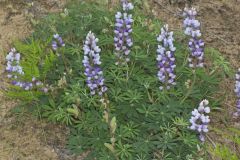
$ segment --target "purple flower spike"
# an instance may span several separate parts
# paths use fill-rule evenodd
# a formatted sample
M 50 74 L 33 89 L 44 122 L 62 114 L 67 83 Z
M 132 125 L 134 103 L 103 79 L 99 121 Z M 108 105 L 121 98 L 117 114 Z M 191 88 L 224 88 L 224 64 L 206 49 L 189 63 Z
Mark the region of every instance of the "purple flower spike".
M 190 119 L 191 126 L 189 127 L 190 129 L 195 131 L 199 133 L 199 138 L 203 143 L 205 140 L 205 134 L 209 131 L 208 129 L 208 125 L 210 121 L 209 116 L 205 115 L 206 114 L 210 113 L 210 107 L 207 105 L 209 104 L 208 100 L 203 100 L 199 105 L 198 109 L 194 109 L 192 112 L 192 117 Z
M 58 35 L 60 34 L 54 34 L 53 37 L 52 45 L 52 49 L 55 51 L 60 47 L 64 47 L 65 45 L 65 44 L 62 39 L 63 38 Z
M 18 54 L 15 48 L 12 48 L 11 50 L 6 57 L 7 64 L 6 69 L 6 70 L 8 73 L 7 77 L 10 78 L 14 78 L 14 79 L 18 78 L 19 75 L 24 75 L 24 73 L 22 67 L 20 65 L 20 58 L 21 56 L 19 52 Z
M 166 25 L 162 28 L 161 29 L 161 34 L 157 37 L 157 41 L 161 44 L 158 45 L 157 54 L 157 59 L 156 57 L 157 62 L 157 66 L 159 70 L 157 75 L 158 77 L 158 78 L 162 84 L 159 88 L 162 90 L 166 87 L 166 89 L 170 89 L 172 85 L 176 85 L 175 79 L 176 77 L 174 71 L 176 67 L 175 62 L 175 58 L 174 54 L 176 49 L 173 44 L 174 40 L 173 36 L 173 32 L 168 32 L 168 25 Z
M 193 68 L 197 68 L 204 67 L 204 62 L 203 64 L 204 58 L 204 43 L 202 39 L 201 40 L 200 22 L 197 20 L 195 18 L 197 14 L 197 12 L 195 8 L 190 8 L 192 9 L 185 8 L 184 11 L 183 15 L 185 18 L 183 25 L 185 29 L 185 32 L 184 32 L 186 35 L 191 37 L 189 41 L 189 49 L 191 52 L 191 54 L 188 59 L 189 65 L 189 67 Z
M 129 55 L 131 51 L 132 50 L 130 50 L 133 45 L 133 42 L 131 37 L 132 29 L 132 24 L 133 22 L 132 15 L 127 12 L 133 9 L 133 7 L 132 3 L 128 3 L 127 0 L 122 0 L 123 12 L 117 12 L 115 16 L 116 20 L 114 33 L 115 33 L 114 41 L 115 49 L 115 54 L 118 60 L 117 59 L 116 65 L 120 64 L 124 64 L 130 61 Z
M 35 87 L 39 86 L 43 86 L 43 84 L 39 81 L 37 81 L 35 77 L 32 78 L 32 82 L 25 82 L 21 81 L 21 78 L 24 74 L 23 68 L 20 65 L 21 56 L 19 52 L 18 54 L 15 48 L 12 48 L 11 50 L 6 57 L 7 64 L 6 69 L 7 74 L 7 78 L 11 80 L 11 84 L 15 86 L 17 86 L 26 91 L 32 90 Z
M 237 102 L 236 106 L 237 108 L 237 112 L 233 114 L 237 117 L 238 116 L 240 116 L 240 69 L 239 67 L 237 74 L 236 72 L 236 77 L 235 90 L 234 90 L 238 99 Z
M 103 73 L 100 67 L 101 62 L 99 52 L 100 54 L 101 50 L 97 45 L 98 40 L 92 32 L 90 31 L 87 36 L 86 39 L 83 49 L 84 51 L 84 57 L 83 61 L 82 61 L 85 68 L 85 72 L 84 73 L 87 79 L 86 81 L 87 85 L 90 89 L 91 92 L 90 93 L 91 95 L 95 95 L 97 93 L 101 96 L 107 91 L 107 87 L 104 84 L 105 79 L 103 77 Z

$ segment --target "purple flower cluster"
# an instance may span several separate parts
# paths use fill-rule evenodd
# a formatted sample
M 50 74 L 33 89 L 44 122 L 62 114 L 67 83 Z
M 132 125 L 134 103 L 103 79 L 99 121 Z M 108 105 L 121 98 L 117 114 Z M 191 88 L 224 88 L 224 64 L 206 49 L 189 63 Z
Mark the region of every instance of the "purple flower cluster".
M 233 115 L 238 116 L 240 116 L 240 69 L 239 67 L 237 74 L 236 72 L 236 77 L 235 90 L 234 90 L 238 98 L 236 106 L 237 108 L 237 112 Z
M 7 63 L 6 70 L 8 73 L 7 77 L 9 78 L 13 78 L 17 79 L 18 77 L 18 75 L 24 75 L 24 73 L 22 67 L 20 65 L 20 60 L 21 56 L 19 52 L 18 54 L 15 48 L 12 48 L 11 50 L 6 57 Z
M 58 35 L 60 34 L 54 34 L 53 37 L 52 45 L 52 49 L 55 51 L 60 47 L 64 47 L 65 45 L 65 44 L 62 39 L 63 38 Z
M 207 105 L 209 104 L 208 100 L 203 100 L 199 105 L 198 109 L 194 109 L 192 112 L 192 116 L 190 120 L 191 126 L 189 127 L 190 129 L 198 132 L 199 134 L 199 138 L 202 142 L 205 141 L 205 135 L 208 131 L 208 125 L 210 121 L 209 116 L 205 115 L 206 114 L 210 113 L 210 107 Z
M 107 87 L 104 84 L 103 72 L 102 71 L 100 67 L 101 62 L 99 52 L 100 54 L 101 50 L 97 45 L 98 40 L 92 32 L 90 31 L 87 36 L 85 42 L 83 49 L 84 51 L 84 57 L 83 61 L 82 61 L 85 68 L 85 72 L 84 73 L 87 78 L 86 82 L 91 91 L 91 94 L 95 96 L 96 92 L 101 96 L 103 95 L 103 93 L 107 91 Z
M 121 0 L 122 5 L 123 9 L 123 11 L 126 11 L 133 10 L 134 7 L 133 4 L 128 2 L 128 0 Z
M 13 47 L 6 57 L 7 65 L 6 67 L 7 77 L 12 80 L 12 85 L 17 86 L 27 91 L 32 89 L 35 87 L 41 87 L 41 90 L 45 92 L 47 92 L 47 88 L 45 87 L 43 87 L 43 85 L 41 81 L 36 80 L 36 78 L 34 78 L 33 77 L 32 82 L 21 82 L 23 81 L 19 80 L 21 75 L 22 77 L 24 74 L 23 69 L 20 65 L 20 61 L 21 57 L 20 53 L 17 53 L 16 49 L 14 48 Z
M 176 85 L 175 79 L 176 77 L 174 71 L 176 67 L 175 62 L 175 56 L 174 56 L 176 48 L 174 46 L 173 41 L 174 43 L 173 32 L 168 32 L 168 25 L 164 25 L 163 29 L 162 27 L 161 30 L 161 34 L 157 37 L 157 41 L 161 44 L 158 45 L 157 53 L 157 57 L 156 59 L 158 63 L 157 62 L 157 66 L 159 70 L 157 75 L 159 79 L 162 84 L 163 85 L 159 87 L 162 91 L 164 88 L 165 85 L 167 89 L 170 89 L 171 84 L 172 85 Z
M 133 45 L 133 42 L 131 37 L 132 29 L 132 24 L 133 22 L 132 15 L 127 12 L 133 9 L 133 7 L 132 3 L 128 3 L 127 0 L 122 0 L 123 12 L 117 12 L 117 14 L 115 16 L 116 20 L 114 33 L 115 33 L 114 41 L 115 49 L 115 56 L 116 54 L 118 61 L 117 59 L 116 65 L 120 64 L 124 64 L 130 61 L 129 55 L 130 53 L 130 49 Z
M 202 39 L 201 40 L 200 22 L 197 20 L 195 18 L 197 14 L 197 12 L 195 8 L 190 8 L 192 9 L 185 8 L 184 11 L 183 16 L 185 17 L 183 25 L 184 25 L 185 31 L 184 33 L 189 36 L 191 36 L 190 40 L 189 41 L 189 48 L 191 52 L 191 54 L 188 59 L 189 63 L 189 67 L 194 68 L 199 67 L 203 67 L 204 65 L 203 61 L 204 59 L 204 43 Z

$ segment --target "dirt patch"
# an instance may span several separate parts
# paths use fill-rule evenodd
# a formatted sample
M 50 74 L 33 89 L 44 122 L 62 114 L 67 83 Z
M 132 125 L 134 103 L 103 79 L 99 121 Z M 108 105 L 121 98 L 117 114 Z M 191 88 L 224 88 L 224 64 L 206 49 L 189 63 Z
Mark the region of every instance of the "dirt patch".
M 6 98 L 0 91 L 0 160 L 59 160 L 70 160 L 77 159 L 64 149 L 65 143 L 65 139 L 69 131 L 67 128 L 59 125 L 49 124 L 30 115 L 26 112 L 23 111 L 11 114 L 10 110 L 14 109 L 17 102 Z M 23 39 L 31 34 L 32 30 L 32 26 L 31 20 L 43 16 L 47 13 L 61 11 L 66 1 L 64 0 L 48 0 L 44 1 L 40 0 L 18 0 L 17 2 L 14 0 L 0 0 L 0 64 L 0 70 L 2 74 L 4 71 L 5 56 L 7 52 L 11 48 L 12 42 Z M 4 77 L 1 77 L 1 85 L 4 85 Z

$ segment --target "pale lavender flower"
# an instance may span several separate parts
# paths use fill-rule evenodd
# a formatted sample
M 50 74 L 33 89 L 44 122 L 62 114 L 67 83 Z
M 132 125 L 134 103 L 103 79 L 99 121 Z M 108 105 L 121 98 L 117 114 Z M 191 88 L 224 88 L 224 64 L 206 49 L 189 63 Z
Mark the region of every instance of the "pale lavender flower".
M 49 92 L 48 91 L 48 88 L 46 87 L 42 88 L 41 87 L 41 91 L 45 93 Z
M 157 41 L 161 44 L 158 45 L 157 54 L 157 56 L 156 61 L 157 59 L 158 74 L 157 73 L 158 78 L 162 84 L 161 85 L 159 88 L 162 90 L 166 87 L 166 89 L 170 89 L 171 86 L 176 84 L 175 80 L 176 76 L 174 72 L 175 68 L 176 68 L 175 61 L 175 56 L 174 56 L 176 48 L 174 46 L 173 41 L 174 43 L 173 32 L 168 32 L 168 25 L 164 25 L 163 29 L 162 27 L 161 30 L 161 34 L 157 37 Z
M 188 59 L 189 65 L 191 68 L 202 67 L 204 66 L 204 62 L 203 64 L 204 58 L 204 43 L 202 39 L 200 38 L 202 34 L 201 35 L 200 26 L 200 22 L 197 20 L 195 18 L 197 14 L 197 12 L 195 8 L 190 8 L 192 9 L 185 8 L 184 11 L 183 15 L 185 18 L 183 24 L 183 25 L 185 29 L 184 33 L 189 36 L 191 37 L 188 45 L 191 52 L 191 54 Z
M 54 34 L 53 37 L 52 45 L 52 49 L 55 51 L 60 47 L 64 47 L 65 45 L 65 44 L 59 34 Z
M 202 100 L 204 101 L 200 102 L 198 109 L 194 109 L 192 112 L 192 115 L 189 121 L 190 121 L 191 125 L 189 128 L 199 133 L 199 138 L 203 143 L 205 140 L 205 134 L 209 131 L 208 129 L 208 125 L 210 121 L 209 116 L 205 115 L 209 113 L 210 113 L 210 107 L 208 106 L 209 102 L 208 100 Z
M 234 90 L 238 99 L 236 104 L 237 112 L 233 114 L 236 116 L 240 116 L 240 69 L 239 67 L 237 74 L 236 72 L 236 76 L 235 79 L 236 77 L 235 89 L 236 90 Z
M 101 49 L 97 46 L 98 38 L 96 38 L 94 34 L 90 31 L 87 36 L 85 42 L 83 49 L 84 51 L 84 57 L 83 61 L 82 61 L 85 68 L 85 72 L 84 73 L 87 78 L 86 82 L 88 87 L 90 88 L 91 94 L 91 95 L 95 95 L 97 92 L 100 96 L 104 95 L 102 94 L 107 91 L 107 87 L 104 84 L 105 79 L 103 77 L 103 73 L 100 67 L 101 62 L 99 53 L 101 52 Z
M 115 16 L 115 18 L 116 20 L 114 34 L 115 32 L 114 40 L 115 50 L 115 54 L 117 58 L 117 60 L 116 64 L 124 64 L 130 61 L 129 53 L 132 51 L 130 50 L 133 45 L 133 41 L 131 35 L 132 31 L 132 27 L 133 21 L 132 14 L 127 13 L 134 8 L 133 7 L 132 3 L 129 3 L 125 0 L 122 1 L 123 7 L 123 12 L 117 12 Z
M 12 78 L 17 79 L 19 75 L 24 75 L 24 74 L 22 67 L 20 65 L 20 53 L 17 53 L 16 49 L 14 48 L 12 48 L 6 57 L 7 64 L 6 69 L 6 70 L 8 74 L 7 76 L 8 78 Z
M 128 0 L 121 0 L 122 5 L 123 9 L 123 11 L 126 11 L 133 10 L 134 7 L 132 3 L 128 2 Z

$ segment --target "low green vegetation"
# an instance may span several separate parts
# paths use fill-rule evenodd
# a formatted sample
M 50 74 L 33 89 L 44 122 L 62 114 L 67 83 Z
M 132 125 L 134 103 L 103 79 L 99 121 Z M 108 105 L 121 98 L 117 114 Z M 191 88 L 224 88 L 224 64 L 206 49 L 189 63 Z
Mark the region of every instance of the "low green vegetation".
M 207 48 L 205 53 L 207 61 L 211 61 L 208 68 L 193 69 L 188 67 L 188 57 L 189 53 L 186 38 L 181 34 L 176 35 L 174 44 L 176 48 L 176 85 L 168 90 L 159 90 L 160 83 L 156 75 L 158 71 L 156 57 L 156 51 L 158 43 L 156 39 L 160 32 L 160 28 L 164 25 L 161 21 L 150 15 L 145 15 L 140 8 L 136 7 L 133 12 L 133 44 L 128 65 L 115 65 L 116 58 L 114 54 L 114 32 L 115 14 L 117 8 L 110 11 L 107 6 L 95 3 L 77 2 L 71 2 L 66 8 L 64 13 L 48 15 L 37 24 L 33 35 L 24 41 L 15 43 L 16 50 L 22 54 L 21 65 L 25 73 L 20 80 L 31 81 L 33 77 L 41 81 L 48 89 L 47 94 L 36 89 L 27 91 L 15 86 L 10 87 L 7 93 L 10 97 L 20 98 L 30 106 L 31 111 L 52 122 L 61 123 L 69 126 L 71 130 L 67 146 L 74 154 L 82 154 L 88 152 L 86 159 L 108 160 L 112 159 L 127 160 L 140 160 L 161 159 L 168 160 L 205 159 L 204 146 L 198 139 L 198 135 L 188 128 L 192 110 L 204 99 L 209 99 L 211 110 L 218 109 L 222 99 L 214 97 L 219 90 L 218 85 L 223 78 L 232 74 L 228 64 L 213 48 Z M 98 44 L 101 49 L 101 66 L 105 80 L 105 84 L 108 88 L 105 95 L 109 103 L 107 108 L 100 102 L 101 97 L 97 95 L 92 96 L 86 84 L 86 78 L 82 61 L 84 56 L 83 47 L 88 31 L 92 31 L 99 40 Z M 54 36 L 57 32 L 63 39 L 66 45 L 54 51 L 51 45 Z M 219 146 L 212 151 L 218 156 L 229 157 L 231 151 L 224 147 Z M 233 160 L 237 159 L 237 155 L 231 154 Z M 106 115 L 108 120 L 106 123 Z

